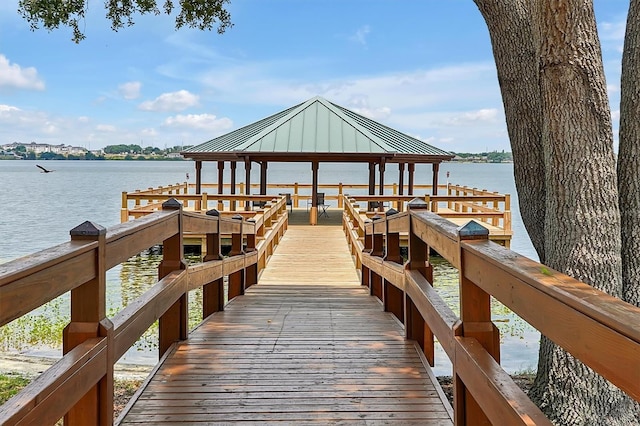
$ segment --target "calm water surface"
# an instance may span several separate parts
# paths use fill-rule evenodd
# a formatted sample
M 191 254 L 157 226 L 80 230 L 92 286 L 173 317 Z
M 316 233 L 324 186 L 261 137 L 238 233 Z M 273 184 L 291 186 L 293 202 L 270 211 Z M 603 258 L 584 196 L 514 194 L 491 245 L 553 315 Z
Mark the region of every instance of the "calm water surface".
M 186 181 L 189 173 L 191 184 L 195 182 L 194 163 L 189 161 L 45 161 L 0 161 L 0 183 L 2 187 L 2 214 L 0 218 L 0 264 L 67 241 L 71 229 L 87 220 L 108 227 L 118 224 L 122 192 Z M 514 235 L 511 249 L 531 258 L 537 259 L 520 217 L 511 164 L 442 163 L 440 170 L 440 182 L 445 184 L 447 171 L 452 183 L 510 194 Z M 59 353 L 56 341 L 34 350 L 35 341 L 53 333 L 49 330 L 63 325 L 68 319 L 68 300 L 64 298 L 37 311 L 54 320 L 25 319 L 11 329 L 0 330 L 1 349 L 41 355 Z M 497 303 L 494 307 L 494 319 L 501 330 L 503 338 L 502 365 L 510 372 L 536 367 L 538 333 Z M 109 271 L 107 279 L 109 288 L 108 309 L 115 312 L 155 282 L 157 257 L 149 252 Z M 320 164 L 319 183 L 368 183 L 368 170 L 366 164 Z M 311 183 L 311 168 L 309 164 L 269 163 L 268 178 L 270 183 Z M 457 272 L 446 264 L 438 264 L 436 268 L 436 287 L 456 306 Z M 124 357 L 126 362 L 154 363 L 157 359 L 154 337 L 146 337 Z M 431 166 L 417 165 L 415 179 L 417 184 L 431 184 Z M 217 178 L 217 167 L 215 163 L 203 163 L 203 182 L 214 182 Z M 451 374 L 445 355 L 440 351 L 437 355 L 436 374 Z M 388 165 L 384 183 L 397 183 L 398 174 L 396 165 Z M 35 163 L 44 165 L 56 172 L 45 174 L 40 172 Z M 252 182 L 257 184 L 260 169 L 254 165 L 252 172 Z M 244 169 L 239 165 L 237 172 L 237 182 L 244 182 Z M 18 332 L 15 327 L 39 329 L 33 334 Z M 229 182 L 228 162 L 225 181 Z

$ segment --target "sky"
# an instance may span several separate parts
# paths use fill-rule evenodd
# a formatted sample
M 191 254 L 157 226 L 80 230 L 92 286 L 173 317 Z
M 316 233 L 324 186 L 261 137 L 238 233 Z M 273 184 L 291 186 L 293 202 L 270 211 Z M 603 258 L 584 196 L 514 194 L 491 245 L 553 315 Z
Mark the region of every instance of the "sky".
M 223 33 L 174 28 L 174 16 L 135 16 L 135 25 L 113 32 L 105 16 L 104 0 L 88 0 L 88 15 L 81 26 L 87 38 L 76 45 L 71 39 L 71 30 L 65 27 L 49 32 L 43 29 L 32 31 L 17 11 L 18 0 L 0 1 L 0 145 L 31 142 L 79 146 L 94 150 L 119 143 L 164 148 L 179 145 L 196 145 L 319 95 L 326 99 L 445 150 L 459 152 L 510 151 L 500 93 L 486 24 L 472 0 L 233 0 L 228 8 L 234 26 Z M 618 124 L 620 64 L 628 0 L 595 0 L 595 5 L 616 138 Z

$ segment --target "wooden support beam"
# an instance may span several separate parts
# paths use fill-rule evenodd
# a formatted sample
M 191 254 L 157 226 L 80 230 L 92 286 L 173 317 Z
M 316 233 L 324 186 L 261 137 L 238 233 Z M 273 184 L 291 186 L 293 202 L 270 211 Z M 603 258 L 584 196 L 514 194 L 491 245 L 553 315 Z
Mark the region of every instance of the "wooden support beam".
M 230 194 L 235 195 L 236 193 L 236 176 L 237 162 L 235 161 L 231 161 L 230 164 L 230 172 L 231 176 L 230 187 Z M 230 201 L 230 210 L 235 212 L 236 208 L 236 202 L 237 201 L 234 200 Z
M 415 164 L 413 163 L 409 163 L 408 166 L 408 195 L 413 195 L 414 193 L 414 180 Z
M 462 331 L 462 336 L 475 338 L 499 364 L 500 356 L 499 330 L 491 321 L 491 308 L 490 295 L 483 290 L 465 276 L 464 264 L 463 260 L 464 252 L 461 247 L 462 242 L 468 240 L 488 240 L 488 230 L 472 221 L 458 231 L 458 241 L 461 263 L 459 268 L 460 284 L 460 315 Z M 480 405 L 466 387 L 456 370 L 456 366 L 454 362 L 454 400 L 455 422 L 460 425 L 490 425 L 491 423 Z
M 217 162 L 218 166 L 218 180 L 217 184 L 218 194 L 223 194 L 224 192 L 224 161 L 219 161 Z M 222 199 L 219 199 L 218 204 L 218 210 L 223 210 L 223 204 Z
M 245 195 L 250 195 L 251 191 L 251 161 L 250 157 L 246 157 L 245 160 L 245 189 L 244 191 Z M 251 210 L 251 203 L 248 199 L 245 203 L 245 210 L 247 211 Z
M 312 206 L 309 213 L 310 215 L 310 219 L 309 221 L 310 225 L 316 225 L 318 218 L 318 198 L 317 194 L 318 190 L 318 177 L 319 161 L 312 161 L 312 192 L 311 196 L 312 200 Z
M 438 191 L 438 181 L 439 167 L 439 163 L 433 163 L 432 168 L 432 195 L 437 195 Z
M 202 193 L 202 161 L 198 159 L 195 163 L 196 173 L 196 187 L 195 191 L 197 195 Z M 195 201 L 195 210 L 199 211 L 202 208 L 199 201 Z
M 159 318 L 159 357 L 162 357 L 173 343 L 180 340 L 185 340 L 188 336 L 188 308 L 187 291 Z M 183 259 L 183 248 L 182 215 L 180 213 L 178 228 L 178 232 L 163 242 L 163 259 L 158 268 L 158 278 L 161 279 L 168 275 L 171 271 L 186 269 L 186 264 Z M 178 210 L 182 211 L 182 205 L 173 198 L 163 204 L 163 210 Z
M 98 243 L 94 251 L 95 275 L 91 280 L 71 291 L 71 321 L 63 331 L 63 354 L 67 354 L 75 348 L 90 339 L 98 337 L 106 337 L 113 343 L 113 326 L 106 316 L 106 228 L 88 221 L 70 231 L 71 241 L 94 241 Z M 111 425 L 113 421 L 113 366 L 115 362 L 112 343 L 107 350 L 107 359 L 104 367 L 104 374 L 98 383 L 89 390 L 73 407 L 64 417 L 64 424 L 70 426 L 90 424 L 103 425 Z
M 268 162 L 263 160 L 260 164 L 261 168 L 260 169 L 260 194 L 262 195 L 266 195 L 267 191 L 267 172 Z

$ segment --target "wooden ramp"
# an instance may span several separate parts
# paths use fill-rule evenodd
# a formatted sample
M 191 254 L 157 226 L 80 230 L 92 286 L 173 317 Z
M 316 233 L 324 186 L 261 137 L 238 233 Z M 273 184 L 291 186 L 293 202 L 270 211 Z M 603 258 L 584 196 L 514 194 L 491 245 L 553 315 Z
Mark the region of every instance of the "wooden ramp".
M 291 226 L 273 255 L 258 284 L 228 304 L 225 311 L 213 315 L 170 353 L 128 413 L 121 424 L 311 424 L 393 424 L 452 425 L 450 410 L 430 370 L 425 369 L 423 359 L 413 342 L 405 341 L 402 328 L 392 315 L 383 312 L 380 304 L 361 286 L 340 227 Z

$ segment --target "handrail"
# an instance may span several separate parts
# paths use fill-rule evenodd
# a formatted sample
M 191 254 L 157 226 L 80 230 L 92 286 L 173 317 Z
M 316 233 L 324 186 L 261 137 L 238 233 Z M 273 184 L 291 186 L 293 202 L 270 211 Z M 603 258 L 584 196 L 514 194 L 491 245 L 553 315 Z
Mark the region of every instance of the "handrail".
M 160 356 L 175 342 L 187 337 L 187 291 L 203 287 L 203 318 L 224 308 L 224 302 L 244 293 L 246 288 L 256 283 L 258 275 L 286 230 L 288 222 L 285 197 L 270 199 L 251 221 L 211 214 L 204 215 L 183 211 L 180 203 L 174 199 L 164 202 L 162 211 L 106 229 L 87 221 L 71 231 L 71 241 L 23 258 L 0 265 L 0 327 L 71 290 L 71 321 L 64 331 L 64 356 L 23 390 L 0 407 L 0 424 L 12 424 L 20 422 L 54 423 L 64 415 L 66 424 L 113 424 L 113 365 L 156 320 L 160 321 Z M 106 270 L 155 244 L 164 244 L 163 259 L 159 267 L 159 280 L 156 284 L 110 319 L 106 318 Z M 187 267 L 182 260 L 182 238 L 187 231 L 206 234 L 208 252 L 202 264 Z M 232 243 L 230 256 L 223 258 L 220 252 L 222 235 L 230 235 Z M 225 299 L 223 277 L 228 277 L 228 294 Z
M 640 351 L 640 309 L 487 240 L 488 231 L 476 223 L 460 227 L 430 211 L 427 202 L 417 202 L 406 213 L 380 217 L 365 225 L 364 247 L 360 257 L 364 285 L 383 301 L 384 306 L 404 323 L 407 337 L 417 340 L 433 366 L 434 335 L 454 365 L 454 403 L 456 423 L 463 424 L 464 418 L 487 419 L 495 424 L 551 424 L 500 366 L 499 331 L 491 321 L 490 296 L 494 297 L 545 335 L 636 400 L 640 401 L 640 371 L 637 367 Z M 432 287 L 433 271 L 429 263 L 429 250 L 434 250 L 461 272 L 460 319 L 456 316 Z M 402 275 L 398 270 L 398 260 L 393 258 L 401 243 L 398 237 L 400 232 L 408 233 L 410 258 L 404 263 Z M 559 317 L 572 323 L 572 327 L 560 327 L 548 321 L 548 317 Z M 354 208 L 345 209 L 345 229 L 353 225 Z M 465 388 L 472 398 L 464 398 Z M 583 331 L 577 335 L 575 328 Z
M 134 216 L 138 212 L 159 208 L 157 203 L 167 200 L 161 195 L 173 195 L 184 203 L 185 208 L 191 208 L 207 211 L 209 202 L 216 202 L 219 210 L 226 208 L 234 212 L 238 206 L 242 209 L 248 209 L 253 202 L 268 201 L 259 195 L 250 195 L 246 194 L 244 183 L 239 183 L 235 189 L 234 194 L 230 194 L 231 190 L 231 185 L 227 183 L 222 185 L 224 197 L 218 197 L 219 187 L 217 183 L 201 183 L 200 188 L 201 194 L 196 193 L 196 184 L 184 183 L 122 193 L 122 203 L 121 222 L 128 221 L 130 211 Z M 499 209 L 498 203 L 505 204 L 501 210 L 510 211 L 509 195 L 503 195 L 481 189 L 452 184 L 438 185 L 438 196 L 473 197 L 495 197 L 484 202 L 492 204 L 490 208 Z M 337 200 L 337 208 L 343 208 L 341 196 L 356 196 L 365 195 L 369 190 L 369 184 L 353 184 L 340 182 L 319 184 L 318 189 L 324 191 L 326 200 Z M 300 202 L 309 198 L 313 187 L 311 183 L 267 183 L 267 191 L 280 192 L 290 192 L 293 207 L 300 207 Z M 403 210 L 402 205 L 411 200 L 415 195 L 408 194 L 408 187 L 404 186 L 401 191 L 397 183 L 384 185 L 384 192 L 389 195 L 376 196 L 382 201 L 386 201 L 385 197 L 390 197 L 396 204 L 396 210 Z M 433 185 L 414 184 L 413 189 L 414 194 L 433 194 Z M 461 212 L 467 210 L 468 204 L 449 202 L 447 207 Z M 252 184 L 249 193 L 253 194 L 261 189 L 259 184 Z M 374 192 L 379 193 L 379 185 L 374 185 Z M 353 190 L 360 194 L 352 194 Z M 477 206 L 476 202 L 471 203 Z M 146 205 L 140 203 L 144 201 Z

